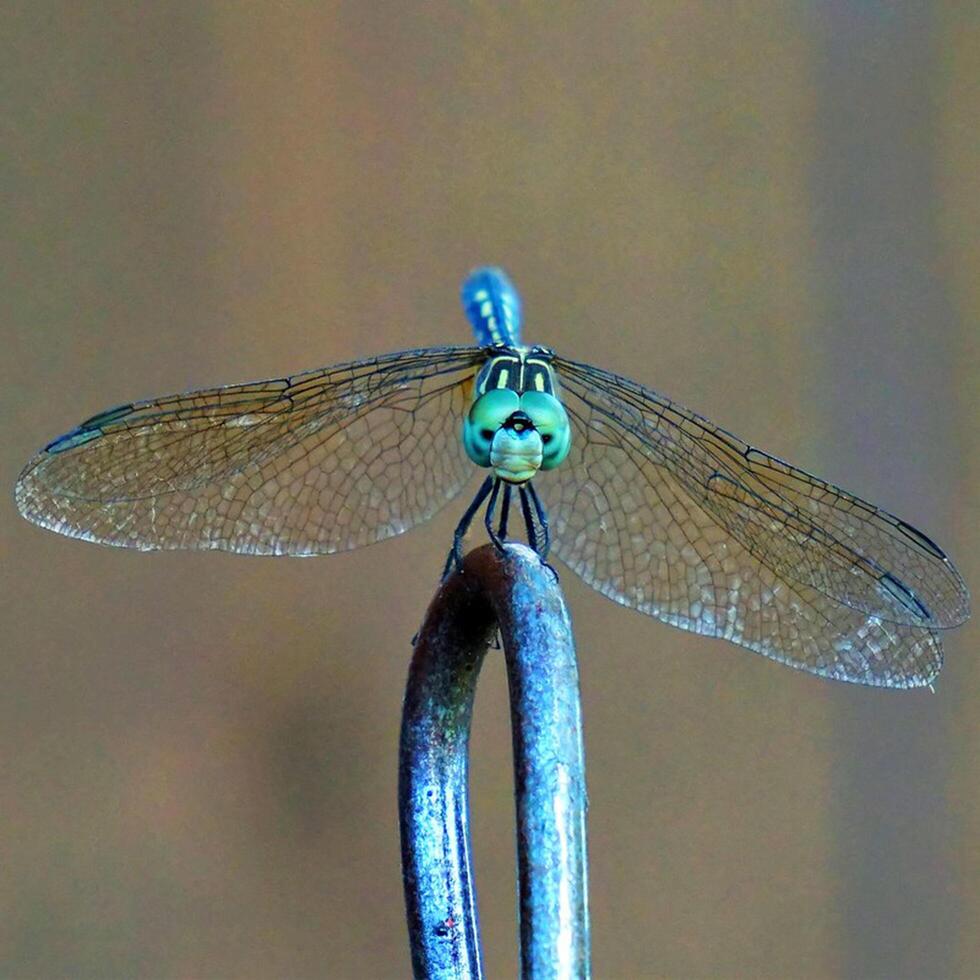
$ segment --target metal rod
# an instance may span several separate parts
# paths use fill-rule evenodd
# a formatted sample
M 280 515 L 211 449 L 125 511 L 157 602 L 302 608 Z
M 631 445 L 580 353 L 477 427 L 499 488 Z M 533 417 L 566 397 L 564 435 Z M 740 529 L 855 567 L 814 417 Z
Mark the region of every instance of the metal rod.
M 490 544 L 471 552 L 439 588 L 418 637 L 410 667 L 402 719 L 399 790 L 403 875 L 414 976 L 437 979 L 483 977 L 468 827 L 468 742 L 477 678 L 491 638 L 499 627 L 507 665 L 514 753 L 522 978 L 580 978 L 590 976 L 587 898 L 586 795 L 577 666 L 569 618 L 555 577 L 529 547 L 508 542 L 502 555 Z

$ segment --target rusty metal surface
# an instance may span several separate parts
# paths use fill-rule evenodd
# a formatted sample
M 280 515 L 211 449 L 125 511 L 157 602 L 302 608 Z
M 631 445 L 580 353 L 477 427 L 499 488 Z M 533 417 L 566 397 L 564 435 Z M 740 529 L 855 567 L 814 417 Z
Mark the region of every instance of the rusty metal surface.
M 399 794 L 404 882 L 413 967 L 416 976 L 464 978 L 482 977 L 478 920 L 470 854 L 468 822 L 468 744 L 474 697 L 480 668 L 495 631 L 499 629 L 507 665 L 514 749 L 522 976 L 527 977 L 581 977 L 589 975 L 586 836 L 586 796 L 577 667 L 569 618 L 555 574 L 527 547 L 509 543 L 504 558 L 490 545 L 467 554 L 462 568 L 447 579 L 434 598 L 416 643 L 407 685 L 402 725 Z

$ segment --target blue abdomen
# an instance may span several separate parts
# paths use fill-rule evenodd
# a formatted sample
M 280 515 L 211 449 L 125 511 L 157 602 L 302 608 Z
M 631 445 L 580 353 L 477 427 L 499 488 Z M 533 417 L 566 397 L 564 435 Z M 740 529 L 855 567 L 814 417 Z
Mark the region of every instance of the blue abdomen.
M 504 271 L 495 267 L 483 267 L 473 270 L 464 282 L 461 291 L 462 303 L 479 345 L 503 344 L 517 347 L 520 343 L 521 313 L 521 302 L 517 291 Z

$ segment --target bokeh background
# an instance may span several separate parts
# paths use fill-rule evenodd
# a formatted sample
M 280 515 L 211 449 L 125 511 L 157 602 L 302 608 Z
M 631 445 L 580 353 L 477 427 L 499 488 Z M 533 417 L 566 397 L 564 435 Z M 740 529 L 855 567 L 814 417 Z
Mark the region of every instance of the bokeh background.
M 980 8 L 967 2 L 642 2 L 609 4 L 81 3 L 16 1 L 5 4 L 0 52 L 0 351 L 0 616 L 0 975 L 7 977 L 394 977 L 408 975 L 395 805 L 397 728 L 411 640 L 435 585 L 459 507 L 409 535 L 359 552 L 310 561 L 124 552 L 62 539 L 20 521 L 9 494 L 19 469 L 38 446 L 95 411 L 136 397 L 283 373 L 409 346 L 468 341 L 456 290 L 469 266 L 492 261 L 509 267 L 524 295 L 529 338 L 644 381 L 761 445 L 892 509 L 945 544 L 978 589 L 978 425 Z M 977 626 L 951 634 L 936 694 L 874 691 L 815 680 L 719 642 L 687 635 L 608 602 L 568 573 L 562 576 L 577 633 L 589 764 L 591 888 L 596 977 L 975 977 L 980 975 L 980 803 Z M 479 690 L 473 742 L 473 832 L 488 976 L 516 974 L 511 756 L 502 658 L 490 657 Z

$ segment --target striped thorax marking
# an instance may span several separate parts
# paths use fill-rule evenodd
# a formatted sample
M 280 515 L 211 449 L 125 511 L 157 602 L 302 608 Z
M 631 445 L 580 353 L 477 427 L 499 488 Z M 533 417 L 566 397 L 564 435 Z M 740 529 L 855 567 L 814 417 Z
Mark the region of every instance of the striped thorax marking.
M 475 392 L 477 397 L 491 390 L 508 389 L 521 394 L 528 391 L 535 391 L 558 397 L 557 384 L 550 362 L 550 352 L 541 348 L 513 347 L 503 349 L 489 358 L 477 377 Z

